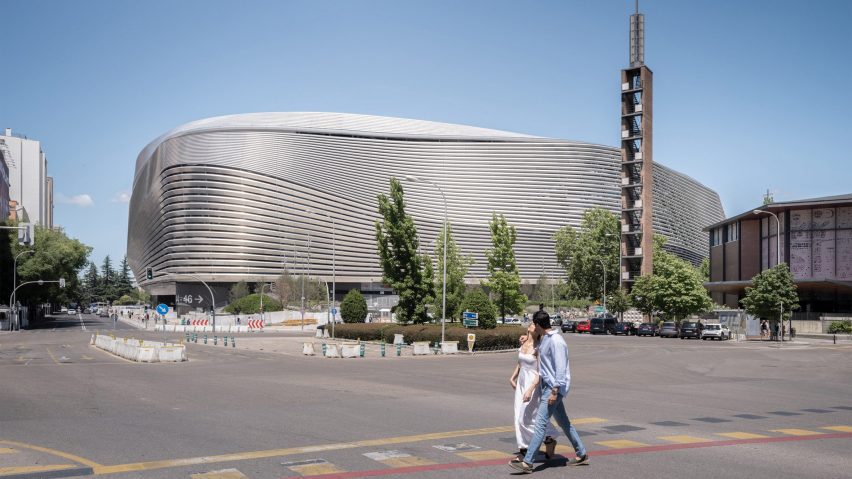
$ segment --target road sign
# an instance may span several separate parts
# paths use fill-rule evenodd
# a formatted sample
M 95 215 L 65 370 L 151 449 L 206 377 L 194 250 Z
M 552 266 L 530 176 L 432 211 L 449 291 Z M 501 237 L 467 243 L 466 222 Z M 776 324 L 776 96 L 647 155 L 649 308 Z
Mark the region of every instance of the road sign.
M 337 313 L 337 309 L 336 308 L 332 308 L 331 310 L 331 314 L 334 315 L 338 314 Z
M 466 319 L 470 319 L 474 320 L 478 319 L 478 313 L 465 311 L 463 314 L 463 318 Z
M 463 314 L 463 327 L 478 327 L 478 313 L 474 312 L 465 311 Z
M 595 308 L 595 312 L 598 313 L 602 313 L 604 312 L 604 308 L 601 306 L 596 306 Z
M 160 303 L 156 308 L 157 313 L 163 316 L 164 316 L 169 312 L 169 308 L 167 305 Z

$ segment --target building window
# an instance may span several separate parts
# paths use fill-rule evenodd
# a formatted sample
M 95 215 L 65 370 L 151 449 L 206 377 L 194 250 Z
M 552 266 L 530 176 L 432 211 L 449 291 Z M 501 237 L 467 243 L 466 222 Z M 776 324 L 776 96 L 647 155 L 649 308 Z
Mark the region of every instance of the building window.
M 712 230 L 711 231 L 711 246 L 715 246 L 723 244 L 722 243 L 722 233 L 723 227 L 719 227 Z
M 738 232 L 738 223 L 735 222 L 727 225 L 727 229 L 726 242 L 736 241 L 739 239 Z

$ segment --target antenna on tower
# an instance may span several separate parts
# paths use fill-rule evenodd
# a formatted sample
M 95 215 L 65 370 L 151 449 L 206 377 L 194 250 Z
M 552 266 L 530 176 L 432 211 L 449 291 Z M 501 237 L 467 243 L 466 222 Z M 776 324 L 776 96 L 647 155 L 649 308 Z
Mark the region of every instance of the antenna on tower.
M 644 38 L 645 34 L 644 29 L 644 15 L 639 13 L 639 2 L 636 0 L 636 13 L 630 16 L 630 66 L 635 67 L 644 65 Z

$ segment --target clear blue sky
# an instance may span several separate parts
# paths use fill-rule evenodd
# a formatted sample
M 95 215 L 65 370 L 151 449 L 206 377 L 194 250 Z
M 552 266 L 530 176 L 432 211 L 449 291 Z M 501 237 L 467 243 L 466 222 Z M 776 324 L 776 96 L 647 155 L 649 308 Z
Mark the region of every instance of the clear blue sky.
M 456 123 L 611 145 L 619 144 L 619 73 L 628 63 L 628 20 L 633 0 L 541 1 L 216 1 L 204 0 L 86 1 L 0 0 L 3 25 L 0 34 L 0 125 L 42 141 L 55 182 L 55 223 L 94 248 L 92 259 L 99 263 L 106 254 L 119 259 L 126 251 L 127 203 L 136 155 L 153 138 L 185 122 L 218 115 L 265 111 L 333 111 L 393 116 Z M 774 192 L 776 200 L 852 193 L 852 125 L 848 118 L 852 108 L 852 1 L 643 0 L 640 6 L 646 17 L 646 63 L 655 73 L 654 159 L 687 174 L 718 191 L 729 216 L 759 204 L 766 188 Z

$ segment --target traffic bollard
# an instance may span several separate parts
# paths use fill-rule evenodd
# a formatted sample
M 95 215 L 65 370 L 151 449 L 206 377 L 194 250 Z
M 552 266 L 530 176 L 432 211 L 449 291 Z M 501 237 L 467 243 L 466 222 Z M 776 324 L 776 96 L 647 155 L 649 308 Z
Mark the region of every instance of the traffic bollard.
M 208 336 L 205 334 L 203 337 L 203 344 L 207 344 L 208 342 Z
M 397 356 L 401 356 L 401 346 L 402 345 L 398 344 L 396 346 L 396 354 Z
M 383 341 L 380 346 L 380 349 L 381 357 L 385 357 L 386 353 L 386 345 Z
M 327 347 L 326 343 L 322 343 L 322 354 L 324 358 L 326 355 Z
M 193 333 L 193 342 L 197 344 L 198 340 L 198 338 L 197 333 Z
M 235 337 L 232 336 L 231 339 L 232 348 L 233 348 L 237 347 L 235 345 Z
M 223 338 L 224 343 L 223 344 L 226 348 L 228 345 L 228 338 L 229 337 L 225 336 Z
M 360 357 L 363 358 L 365 357 L 365 346 L 364 342 L 360 342 Z
M 189 342 L 190 340 L 190 333 L 186 332 L 185 335 L 185 342 Z
M 213 345 L 217 345 L 218 341 L 218 338 L 215 334 L 213 337 Z

